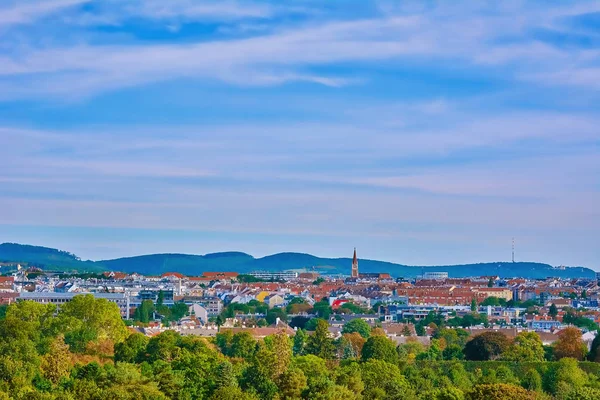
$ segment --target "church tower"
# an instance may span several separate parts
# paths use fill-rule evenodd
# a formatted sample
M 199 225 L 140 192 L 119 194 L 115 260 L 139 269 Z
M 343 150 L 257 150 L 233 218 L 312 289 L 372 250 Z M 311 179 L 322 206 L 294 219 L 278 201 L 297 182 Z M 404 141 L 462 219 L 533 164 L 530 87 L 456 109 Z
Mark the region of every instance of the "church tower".
M 354 248 L 354 252 L 352 265 L 351 276 L 353 278 L 359 278 L 358 263 L 356 252 L 356 248 Z

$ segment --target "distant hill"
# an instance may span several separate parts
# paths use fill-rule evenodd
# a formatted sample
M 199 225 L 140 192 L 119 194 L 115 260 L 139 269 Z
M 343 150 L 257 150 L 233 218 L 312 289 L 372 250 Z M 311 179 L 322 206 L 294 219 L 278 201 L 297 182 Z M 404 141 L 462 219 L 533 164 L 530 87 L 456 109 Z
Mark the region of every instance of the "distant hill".
M 306 268 L 329 274 L 349 274 L 352 260 L 348 258 L 322 258 L 302 253 L 280 253 L 260 258 L 255 258 L 248 254 L 240 252 L 226 252 L 201 255 L 175 254 L 156 254 L 97 261 L 83 261 L 73 254 L 63 251 L 42 247 L 9 243 L 0 244 L 0 262 L 22 262 L 48 269 L 56 269 L 86 271 L 111 270 L 156 275 L 166 272 L 178 272 L 188 275 L 199 275 L 206 271 L 232 271 L 247 273 L 256 270 L 275 271 Z M 502 277 L 519 277 L 533 278 L 560 277 L 570 278 L 579 277 L 594 278 L 595 272 L 589 268 L 577 267 L 557 269 L 547 264 L 531 262 L 501 262 L 440 266 L 410 266 L 375 260 L 359 260 L 359 268 L 361 272 L 378 272 L 389 273 L 395 277 L 416 277 L 424 271 L 447 271 L 451 277 L 498 275 Z
M 91 261 L 83 261 L 75 255 L 68 252 L 50 248 L 12 243 L 4 243 L 0 245 L 0 262 L 15 262 L 28 265 L 32 265 L 48 269 L 79 269 L 98 270 L 100 266 Z

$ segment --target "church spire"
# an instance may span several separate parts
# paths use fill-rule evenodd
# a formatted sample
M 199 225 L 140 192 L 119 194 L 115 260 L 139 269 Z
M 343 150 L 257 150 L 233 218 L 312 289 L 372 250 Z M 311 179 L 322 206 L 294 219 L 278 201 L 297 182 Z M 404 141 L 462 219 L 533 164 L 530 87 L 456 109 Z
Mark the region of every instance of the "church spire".
M 358 261 L 356 252 L 356 248 L 354 248 L 354 252 L 352 265 L 351 276 L 353 278 L 357 278 L 359 277 L 358 266 Z

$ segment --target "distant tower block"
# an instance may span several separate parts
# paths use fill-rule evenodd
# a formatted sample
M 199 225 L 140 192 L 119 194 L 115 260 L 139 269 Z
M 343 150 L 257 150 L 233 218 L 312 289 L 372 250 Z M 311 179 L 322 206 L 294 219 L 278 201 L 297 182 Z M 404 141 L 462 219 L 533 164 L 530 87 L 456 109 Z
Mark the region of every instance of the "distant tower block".
M 512 261 L 514 264 L 515 260 L 515 240 L 513 236 L 512 241 Z
M 358 262 L 356 252 L 356 248 L 354 248 L 354 252 L 352 265 L 351 276 L 353 278 L 357 278 L 359 277 Z

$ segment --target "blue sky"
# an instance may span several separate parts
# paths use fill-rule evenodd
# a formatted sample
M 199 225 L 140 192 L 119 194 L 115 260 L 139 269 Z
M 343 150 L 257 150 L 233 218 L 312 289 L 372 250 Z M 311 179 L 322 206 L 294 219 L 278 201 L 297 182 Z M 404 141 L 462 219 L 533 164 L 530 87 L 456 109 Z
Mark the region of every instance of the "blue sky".
M 283 251 L 309 252 L 320 256 L 350 256 L 355 245 L 361 257 L 421 265 L 510 260 L 511 238 L 516 237 L 517 259 L 600 269 L 600 5 L 599 1 L 558 2 L 310 1 L 275 2 L 164 0 L 11 0 L 0 3 L 0 240 L 58 247 L 90 260 L 157 252 L 203 253 L 236 249 L 258 256 Z

